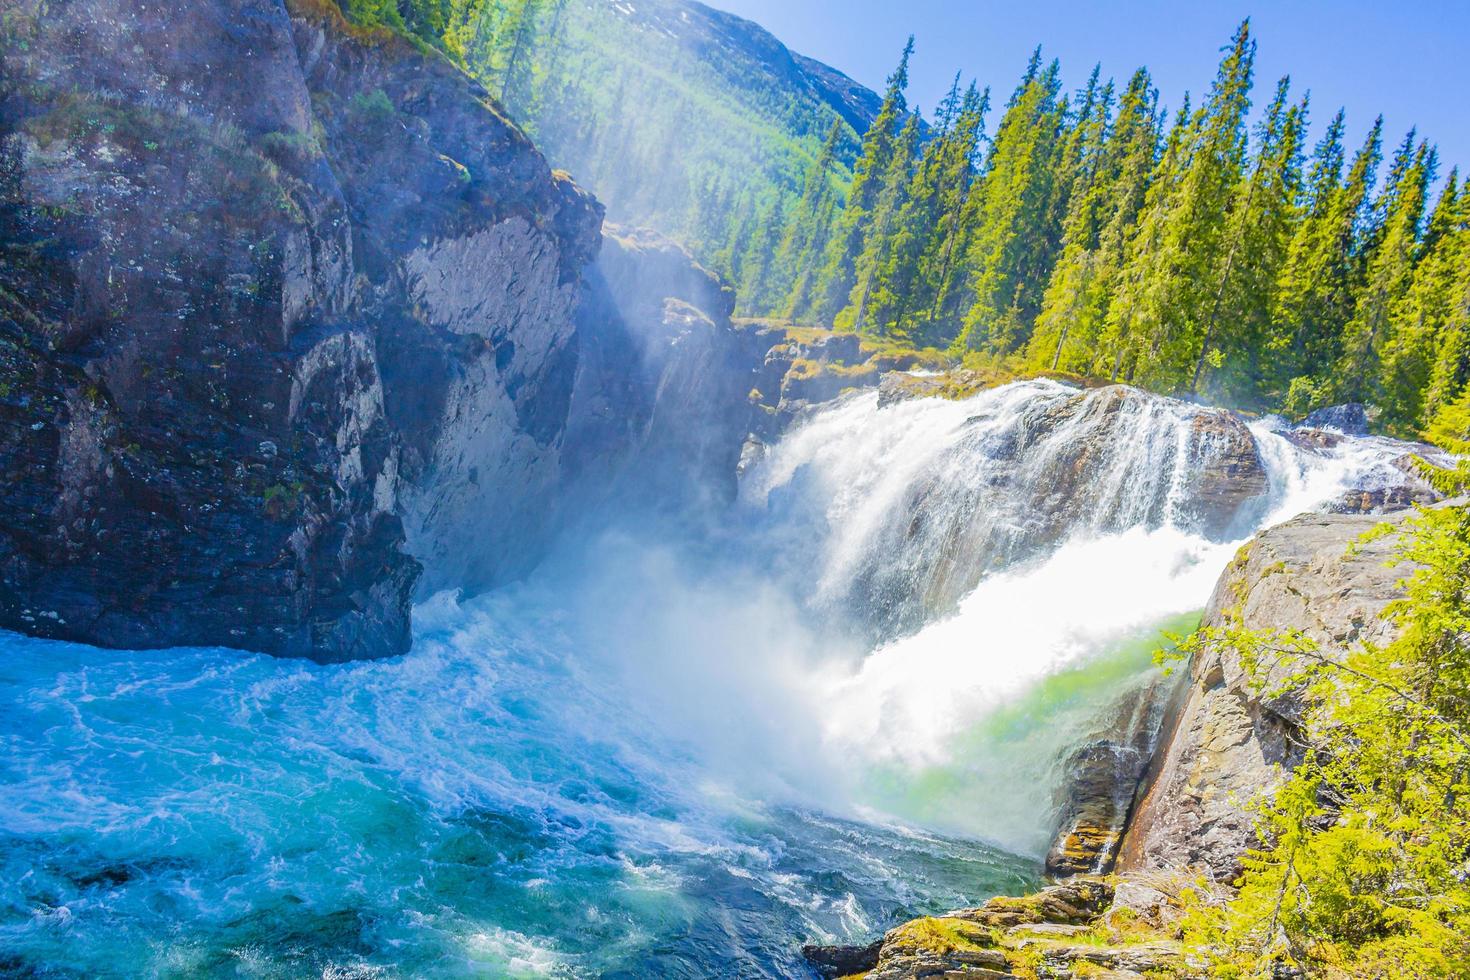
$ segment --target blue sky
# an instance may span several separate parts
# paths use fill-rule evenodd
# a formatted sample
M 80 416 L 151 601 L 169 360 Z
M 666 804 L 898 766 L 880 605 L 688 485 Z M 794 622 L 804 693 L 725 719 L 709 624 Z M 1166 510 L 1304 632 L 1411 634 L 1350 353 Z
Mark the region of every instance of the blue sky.
M 1470 0 L 1254 0 L 1052 0 L 1048 2 L 982 0 L 706 0 L 716 6 L 760 22 L 793 49 L 833 65 L 872 88 L 880 88 L 909 32 L 917 36 L 909 100 L 929 112 L 946 90 L 956 69 L 989 85 L 1002 103 L 1009 94 L 1035 44 L 1060 61 L 1068 89 L 1083 83 L 1094 62 L 1122 83 L 1138 64 L 1150 67 L 1165 103 L 1175 108 L 1186 89 L 1197 98 L 1207 88 L 1220 52 L 1239 20 L 1250 15 L 1259 45 L 1255 102 L 1263 104 L 1280 75 L 1291 73 L 1294 91 L 1312 90 L 1314 134 L 1339 106 L 1347 107 L 1350 143 L 1359 142 L 1376 113 L 1384 114 L 1387 144 L 1396 144 L 1411 125 L 1440 146 L 1443 172 L 1454 162 L 1470 167 Z

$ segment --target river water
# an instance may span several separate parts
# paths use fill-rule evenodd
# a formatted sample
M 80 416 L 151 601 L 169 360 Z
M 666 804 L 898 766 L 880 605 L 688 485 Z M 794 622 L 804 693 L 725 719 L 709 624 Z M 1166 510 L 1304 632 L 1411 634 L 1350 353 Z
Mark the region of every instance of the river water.
M 1377 439 L 1347 439 L 1323 453 L 1295 447 L 1269 419 L 1250 427 L 1269 476 L 1269 492 L 1231 526 L 1207 532 L 1190 495 L 1218 447 L 1196 437 L 1195 407 L 1142 396 L 1110 416 L 1087 401 L 1037 438 L 1038 420 L 1078 394 L 1052 382 L 1025 382 L 957 403 L 922 400 L 879 409 L 874 393 L 843 398 L 797 427 L 745 476 L 739 501 L 701 532 L 608 521 L 565 542 L 531 579 L 470 600 L 443 593 L 417 608 L 414 650 L 396 660 L 326 667 L 214 649 L 126 652 L 0 635 L 0 974 L 38 977 L 805 976 L 799 943 L 867 939 L 900 920 L 1036 885 L 1064 757 L 1120 693 L 1148 675 L 1161 630 L 1186 630 L 1236 547 L 1254 528 L 1327 503 L 1347 489 L 1402 481 L 1392 461 L 1405 447 Z M 1058 527 L 1049 494 L 1061 467 L 1086 466 Z M 1079 464 L 1066 449 L 1090 438 L 1104 447 Z

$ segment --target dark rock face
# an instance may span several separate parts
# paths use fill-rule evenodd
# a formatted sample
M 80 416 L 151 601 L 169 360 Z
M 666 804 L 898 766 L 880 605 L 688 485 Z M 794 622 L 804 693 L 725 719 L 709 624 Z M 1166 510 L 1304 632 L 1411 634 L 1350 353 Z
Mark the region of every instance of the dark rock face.
M 1154 753 L 1173 684 L 1164 676 L 1156 676 L 1125 695 L 1108 712 L 1112 725 L 1072 752 L 1063 764 L 1067 777 L 1058 794 L 1059 813 L 1056 835 L 1044 863 L 1046 875 L 1059 878 L 1082 874 L 1099 874 L 1111 871 L 1134 801 Z
M 1126 832 L 1117 866 L 1122 871 L 1202 870 L 1222 883 L 1238 875 L 1240 858 L 1255 842 L 1251 802 L 1279 786 L 1283 773 L 1301 761 L 1301 703 L 1288 685 L 1289 665 L 1266 679 L 1263 689 L 1281 692 L 1268 697 L 1256 693 L 1234 651 L 1226 650 L 1196 658 L 1182 684 L 1177 708 L 1167 722 L 1162 754 Z M 1243 548 L 1217 585 L 1203 621 L 1205 626 L 1239 625 L 1248 629 L 1302 630 L 1326 653 L 1343 653 L 1358 642 L 1385 643 L 1393 637 L 1394 625 L 1379 614 L 1398 593 L 1397 581 L 1411 569 L 1385 565 L 1396 544 L 1391 535 L 1348 548 L 1383 518 L 1309 513 L 1264 532 Z
M 1329 429 L 1345 435 L 1356 436 L 1368 435 L 1370 430 L 1369 412 L 1367 406 L 1360 403 L 1349 403 L 1316 410 L 1308 414 L 1302 422 L 1302 427 L 1314 429 Z
M 734 496 L 741 453 L 757 412 L 749 395 L 759 376 L 772 335 L 759 329 L 738 329 L 730 323 L 734 295 L 716 276 L 698 265 L 682 247 L 650 231 L 608 226 L 600 258 L 590 273 L 591 298 L 582 311 L 582 352 L 569 427 L 563 442 L 564 465 L 570 477 L 633 508 L 675 502 L 682 506 L 726 502 Z M 574 489 L 565 506 L 576 509 L 585 497 Z
M 670 357 L 630 384 L 611 382 L 632 330 L 592 264 L 600 245 L 601 208 L 547 163 L 464 74 L 391 35 L 350 27 L 329 0 L 208 0 L 176 7 L 112 0 L 18 0 L 5 13 L 0 92 L 0 627 L 118 647 L 217 644 L 332 661 L 406 650 L 413 588 L 484 587 L 526 570 L 559 517 L 552 501 L 589 459 L 633 456 L 659 412 Z M 711 349 L 734 351 L 727 304 L 707 290 L 687 302 Z M 624 422 L 602 428 L 572 415 L 596 400 Z
M 1269 488 L 1267 474 L 1254 438 L 1242 422 L 1230 412 L 1215 410 L 1198 414 L 1191 422 L 1191 451 L 1204 461 L 1194 478 L 1188 496 L 1190 509 L 1202 526 L 1215 535 L 1229 533 L 1251 502 L 1264 499 Z
M 864 946 L 831 946 L 811 945 L 803 946 L 801 951 L 803 956 L 817 971 L 821 976 L 830 980 L 867 972 L 877 965 L 883 940 L 879 939 Z

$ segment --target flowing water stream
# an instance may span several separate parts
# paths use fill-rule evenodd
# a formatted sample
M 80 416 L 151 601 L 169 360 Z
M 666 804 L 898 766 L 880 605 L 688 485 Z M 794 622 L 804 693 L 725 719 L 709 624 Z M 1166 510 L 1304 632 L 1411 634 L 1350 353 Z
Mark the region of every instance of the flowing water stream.
M 799 941 L 863 939 L 909 915 L 963 905 L 1036 884 L 1063 758 L 1117 695 L 1149 672 L 1160 629 L 1186 629 L 1236 547 L 1254 528 L 1332 501 L 1345 489 L 1399 484 L 1402 445 L 1360 437 L 1314 451 L 1268 419 L 1249 428 L 1266 475 L 1261 493 L 1221 517 L 1215 477 L 1230 448 L 1195 408 L 1161 398 L 1079 393 L 1052 382 L 1025 382 L 956 403 L 924 399 L 880 408 L 872 392 L 834 402 L 791 432 L 745 477 L 739 501 L 706 533 L 612 525 L 564 545 L 530 580 L 469 601 L 442 594 L 417 609 L 414 651 L 393 661 L 324 667 L 218 650 L 119 652 L 0 634 L 0 974 L 28 976 L 802 976 Z

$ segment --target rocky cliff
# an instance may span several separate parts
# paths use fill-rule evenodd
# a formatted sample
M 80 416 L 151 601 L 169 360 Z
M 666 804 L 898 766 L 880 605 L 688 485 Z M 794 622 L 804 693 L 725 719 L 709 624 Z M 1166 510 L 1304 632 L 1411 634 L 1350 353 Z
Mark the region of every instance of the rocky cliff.
M 1239 874 L 1239 858 L 1256 842 L 1251 804 L 1280 785 L 1283 770 L 1300 762 L 1302 706 L 1292 689 L 1266 678 L 1267 695 L 1248 682 L 1238 657 L 1227 649 L 1196 658 L 1174 683 L 1153 684 L 1120 704 L 1118 730 L 1077 750 L 1069 761 L 1073 771 L 1061 832 L 1047 862 L 1048 874 L 1074 877 L 1022 899 L 996 898 L 984 906 L 906 922 L 867 946 L 806 947 L 804 951 L 820 975 L 894 979 L 938 976 L 1079 978 L 1089 976 L 1193 975 L 1175 942 L 1183 895 L 1205 875 L 1224 887 Z M 1219 581 L 1202 622 L 1206 626 L 1237 624 L 1250 629 L 1302 630 L 1326 652 L 1343 653 L 1359 642 L 1387 642 L 1394 627 L 1379 614 L 1398 593 L 1397 582 L 1408 570 L 1385 565 L 1396 545 L 1393 534 L 1361 542 L 1363 533 L 1384 521 L 1403 521 L 1399 515 L 1303 515 L 1262 533 L 1243 547 Z M 1106 878 L 1079 876 L 1116 851 L 1117 873 Z M 1138 721 L 1157 713 L 1160 698 L 1172 699 L 1161 732 Z M 1118 839 L 1135 787 L 1141 791 L 1119 848 Z M 1159 744 L 1150 767 L 1144 748 L 1155 740 Z
M 330 0 L 204 0 L 178 7 L 121 0 L 19 0 L 5 9 L 0 94 L 0 627 L 113 646 L 220 644 L 329 661 L 406 650 L 413 589 L 488 585 L 527 569 L 560 516 L 553 502 L 578 474 L 610 474 L 649 444 L 668 390 L 698 356 L 727 357 L 738 339 L 708 275 L 685 264 L 683 333 L 672 339 L 660 296 L 644 301 L 613 247 L 599 269 L 601 206 L 556 172 L 462 71 L 393 34 L 350 26 Z M 640 315 L 657 306 L 651 329 L 622 316 L 623 305 Z
M 1278 787 L 1284 772 L 1300 762 L 1302 706 L 1294 690 L 1275 691 L 1287 675 L 1265 678 L 1264 686 L 1252 686 L 1235 651 L 1223 648 L 1195 658 L 1182 678 L 1158 757 L 1123 842 L 1117 864 L 1120 871 L 1150 871 L 1187 868 L 1201 870 L 1225 883 L 1237 876 L 1241 855 L 1255 843 L 1252 804 Z M 1386 520 L 1402 521 L 1402 513 L 1388 516 L 1306 514 L 1268 530 L 1243 547 L 1217 585 L 1203 620 L 1203 626 L 1237 625 L 1254 630 L 1300 630 L 1329 654 L 1343 654 L 1360 642 L 1384 643 L 1392 637 L 1393 624 L 1380 613 L 1399 593 L 1397 583 L 1408 570 L 1386 565 L 1397 543 L 1393 535 L 1360 542 L 1363 533 Z

